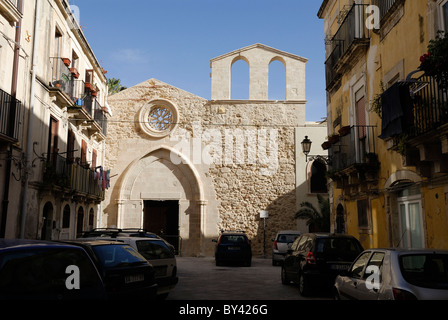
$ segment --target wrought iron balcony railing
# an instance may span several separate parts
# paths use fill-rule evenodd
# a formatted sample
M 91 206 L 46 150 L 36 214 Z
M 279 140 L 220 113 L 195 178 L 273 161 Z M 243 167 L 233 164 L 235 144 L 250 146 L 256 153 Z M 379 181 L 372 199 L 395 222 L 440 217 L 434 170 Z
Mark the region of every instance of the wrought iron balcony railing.
M 343 57 L 347 54 L 354 44 L 363 43 L 370 38 L 370 31 L 366 26 L 365 22 L 367 17 L 365 9 L 367 5 L 361 4 L 353 4 L 338 30 L 331 40 L 330 54 L 325 64 L 326 64 L 327 88 L 331 85 L 336 78 L 341 75 L 336 70 L 336 66 L 341 59 Z
M 52 77 L 51 84 L 53 88 L 56 88 L 65 94 L 72 104 L 71 107 L 84 109 L 86 114 L 93 120 L 96 121 L 101 128 L 102 134 L 107 135 L 107 118 L 103 111 L 103 109 L 95 95 L 99 94 L 94 90 L 92 85 L 81 80 L 75 79 L 72 72 L 63 58 L 58 57 L 51 59 L 52 73 Z
M 376 126 L 363 126 L 358 125 L 350 127 L 349 133 L 339 138 L 339 142 L 335 143 L 329 150 L 329 153 L 331 161 L 331 172 L 339 172 L 349 168 L 358 166 L 361 168 L 365 165 L 370 165 L 375 166 L 378 164 L 378 160 L 376 152 L 375 142 L 376 136 L 375 134 Z
M 59 187 L 67 190 L 67 192 L 94 197 L 100 199 L 104 199 L 104 191 L 102 185 L 100 185 L 97 173 L 95 171 L 80 164 L 72 163 L 67 159 L 58 154 L 52 154 L 46 164 L 44 175 L 44 179 L 45 183 Z
M 402 0 L 372 0 L 372 5 L 376 5 L 380 10 L 380 18 L 382 19 L 393 9 L 395 5 L 401 1 Z
M 414 138 L 424 135 L 433 131 L 448 123 L 448 88 L 442 87 L 434 77 L 424 75 L 416 79 L 413 79 L 395 84 L 383 93 L 381 97 L 383 107 L 382 128 L 382 133 L 380 137 L 385 140 L 405 134 L 409 138 Z
M 20 136 L 23 129 L 22 127 L 24 112 L 24 108 L 21 102 L 13 97 L 11 95 L 0 89 L 0 137 L 4 139 L 9 140 L 14 143 L 19 141 Z

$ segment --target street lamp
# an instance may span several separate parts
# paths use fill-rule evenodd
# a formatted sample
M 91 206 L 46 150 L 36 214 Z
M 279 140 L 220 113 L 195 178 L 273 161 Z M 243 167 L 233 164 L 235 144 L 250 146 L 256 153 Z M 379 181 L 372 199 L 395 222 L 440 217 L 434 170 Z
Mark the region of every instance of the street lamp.
M 310 151 L 311 150 L 312 142 L 308 137 L 309 136 L 305 136 L 305 138 L 302 142 L 302 150 L 306 157 L 306 162 L 308 162 L 308 156 L 312 161 L 317 160 L 318 160 L 328 165 L 331 163 L 331 158 L 328 156 L 320 156 L 322 155 L 314 156 L 309 156 Z
M 305 153 L 306 158 L 306 162 L 308 162 L 308 156 L 310 152 L 311 148 L 312 142 L 309 138 L 308 140 L 308 136 L 305 136 L 305 138 L 302 142 L 302 148 L 304 155 Z

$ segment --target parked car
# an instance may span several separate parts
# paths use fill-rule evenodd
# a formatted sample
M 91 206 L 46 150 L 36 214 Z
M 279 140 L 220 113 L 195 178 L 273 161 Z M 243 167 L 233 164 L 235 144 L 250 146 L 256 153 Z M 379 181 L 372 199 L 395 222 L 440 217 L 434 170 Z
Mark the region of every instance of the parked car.
M 155 280 L 158 286 L 157 292 L 158 298 L 164 299 L 175 287 L 178 282 L 176 257 L 169 246 L 161 239 L 149 237 L 128 237 L 119 236 L 112 238 L 101 237 L 102 240 L 114 241 L 124 243 L 129 245 L 140 253 L 144 258 L 150 262 L 154 269 L 155 273 Z
M 140 237 L 153 238 L 158 239 L 164 241 L 167 246 L 175 253 L 175 249 L 173 245 L 161 237 L 154 233 L 146 231 L 147 230 L 136 228 L 123 228 L 125 229 L 117 228 L 96 228 L 90 231 L 83 232 L 81 238 L 98 238 L 102 237 L 106 238 L 127 237 Z
M 302 235 L 292 244 L 291 248 L 288 252 L 282 267 L 281 274 L 282 284 L 289 284 L 291 281 L 298 284 L 300 294 L 304 296 L 308 296 L 314 288 L 319 288 L 324 289 L 333 287 L 336 276 L 343 271 L 347 270 L 363 249 L 359 241 L 352 236 L 348 235 L 321 233 L 308 233 Z
M 80 240 L 65 241 L 68 243 L 84 248 L 94 261 L 101 275 L 107 291 L 108 299 L 144 299 L 148 300 L 156 298 L 157 289 L 157 285 L 155 281 L 155 274 L 153 266 L 140 254 L 137 251 L 127 244 L 115 241 L 94 240 L 84 239 Z
M 0 239 L 0 300 L 10 299 L 15 300 L 76 300 L 80 299 L 95 300 L 106 300 L 106 291 L 102 279 L 93 261 L 84 249 L 77 246 L 53 242 L 32 240 L 10 240 Z M 75 271 L 72 266 L 77 267 Z
M 240 231 L 225 231 L 219 236 L 218 240 L 212 240 L 217 243 L 215 249 L 215 260 L 217 267 L 225 263 L 241 263 L 246 266 L 251 266 L 252 258 L 252 254 L 251 243 L 247 236 L 244 232 Z
M 448 251 L 433 250 L 377 249 L 371 249 L 363 252 L 354 262 L 347 272 L 337 277 L 334 288 L 334 299 L 380 300 L 448 300 Z
M 285 230 L 283 231 L 279 231 L 276 236 L 273 240 L 273 244 L 272 263 L 274 266 L 282 264 L 285 258 L 287 252 L 296 239 L 300 236 L 301 232 L 294 230 Z

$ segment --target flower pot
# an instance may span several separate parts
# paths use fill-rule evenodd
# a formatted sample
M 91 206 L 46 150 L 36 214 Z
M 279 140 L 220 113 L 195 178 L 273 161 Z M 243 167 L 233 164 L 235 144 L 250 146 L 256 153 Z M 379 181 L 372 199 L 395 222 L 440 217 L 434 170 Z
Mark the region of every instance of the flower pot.
M 85 88 L 90 91 L 92 92 L 94 89 L 93 90 L 93 85 L 89 83 L 85 83 Z
M 70 71 L 75 79 L 78 79 L 80 75 L 76 68 L 70 68 Z
M 338 142 L 339 142 L 340 136 L 338 135 L 332 135 L 334 136 L 330 136 L 328 141 L 332 144 L 334 144 Z
M 71 62 L 72 61 L 68 58 L 62 58 L 64 64 L 68 67 L 70 66 Z
M 322 146 L 323 150 L 327 150 L 331 148 L 332 144 L 328 141 L 327 141 L 323 143 Z
M 351 130 L 351 127 L 349 126 L 345 126 L 340 128 L 339 133 L 340 137 L 346 136 L 346 135 L 350 134 Z

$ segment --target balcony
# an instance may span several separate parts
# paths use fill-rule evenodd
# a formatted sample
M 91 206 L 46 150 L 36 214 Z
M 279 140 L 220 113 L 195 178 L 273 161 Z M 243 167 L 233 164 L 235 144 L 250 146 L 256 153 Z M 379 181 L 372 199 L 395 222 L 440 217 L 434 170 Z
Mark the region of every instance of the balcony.
M 369 45 L 370 39 L 370 32 L 365 23 L 367 16 L 365 10 L 367 5 L 361 4 L 354 4 L 347 14 L 338 30 L 331 40 L 331 52 L 325 63 L 326 67 L 327 86 L 327 90 L 331 90 L 346 68 L 352 65 L 357 59 L 358 55 L 362 52 L 360 49 L 365 48 Z
M 91 84 L 77 79 L 77 70 L 69 69 L 69 61 L 64 61 L 64 58 L 51 58 L 52 74 L 52 79 L 50 83 L 50 94 L 55 97 L 58 104 L 63 107 L 67 107 L 69 116 L 77 126 L 83 125 L 92 134 L 100 134 L 104 140 L 107 133 L 107 118 L 104 111 L 97 98 L 97 90 L 93 88 Z
M 390 16 L 391 14 L 404 0 L 372 0 L 372 5 L 376 5 L 380 10 L 380 18 L 382 21 Z
M 2 90 L 0 88 L 0 140 L 7 141 L 11 143 L 17 143 L 19 140 L 22 132 L 22 128 L 24 113 L 24 108 L 21 102 Z
M 430 177 L 448 173 L 448 89 L 441 87 L 433 77 L 424 75 L 415 79 L 409 79 L 405 82 L 398 83 L 387 90 L 382 96 L 383 114 L 382 133 L 380 137 L 389 144 L 389 148 L 403 154 L 406 166 L 416 166 L 422 176 Z
M 44 175 L 44 183 L 48 186 L 54 189 L 58 189 L 65 194 L 73 197 L 93 199 L 100 202 L 104 200 L 105 189 L 99 180 L 99 175 L 93 170 L 82 165 L 73 163 L 58 154 L 53 154 L 48 162 L 47 160 Z
M 365 126 L 357 125 L 351 127 L 343 136 L 339 136 L 338 140 L 333 144 L 329 150 L 329 155 L 331 160 L 329 173 L 332 179 L 337 182 L 337 187 L 342 188 L 360 185 L 362 180 L 363 184 L 371 183 L 376 184 L 377 182 L 380 165 L 376 151 L 376 139 L 376 126 Z

